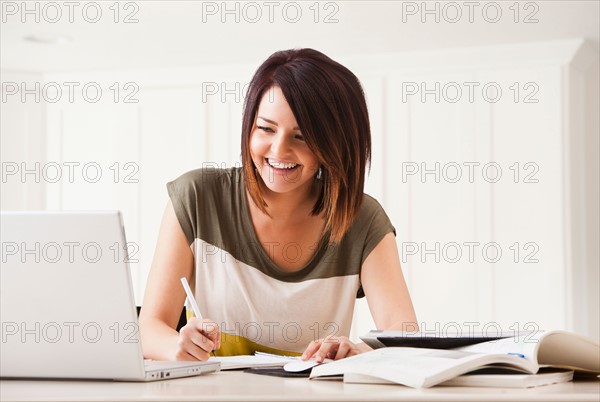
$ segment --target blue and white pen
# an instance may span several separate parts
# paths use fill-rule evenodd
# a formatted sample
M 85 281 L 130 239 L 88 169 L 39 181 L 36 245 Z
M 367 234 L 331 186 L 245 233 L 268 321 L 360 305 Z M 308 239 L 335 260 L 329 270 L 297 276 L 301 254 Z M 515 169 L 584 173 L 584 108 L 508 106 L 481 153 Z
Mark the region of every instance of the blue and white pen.
M 192 310 L 195 316 L 200 319 L 203 319 L 202 315 L 201 315 L 199 307 L 193 295 L 190 287 L 185 277 L 181 277 L 181 282 L 183 286 L 188 300 L 192 308 Z
M 193 295 L 190 287 L 185 277 L 181 277 L 181 279 L 180 280 L 182 284 L 186 294 L 188 300 L 191 306 L 193 312 L 195 316 L 199 319 L 203 319 L 202 315 L 201 315 L 199 307 Z M 210 352 L 214 354 L 216 350 L 214 349 Z

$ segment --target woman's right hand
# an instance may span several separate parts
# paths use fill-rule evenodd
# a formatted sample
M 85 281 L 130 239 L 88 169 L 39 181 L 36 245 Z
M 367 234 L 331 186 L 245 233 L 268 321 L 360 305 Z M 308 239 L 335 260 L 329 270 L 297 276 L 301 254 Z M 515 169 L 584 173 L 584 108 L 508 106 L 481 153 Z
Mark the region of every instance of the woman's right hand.
M 175 354 L 175 360 L 196 360 L 205 361 L 209 358 L 211 351 L 218 349 L 220 346 L 221 337 L 218 325 L 213 321 L 209 319 L 190 318 L 184 327 L 180 328 L 179 337 Z

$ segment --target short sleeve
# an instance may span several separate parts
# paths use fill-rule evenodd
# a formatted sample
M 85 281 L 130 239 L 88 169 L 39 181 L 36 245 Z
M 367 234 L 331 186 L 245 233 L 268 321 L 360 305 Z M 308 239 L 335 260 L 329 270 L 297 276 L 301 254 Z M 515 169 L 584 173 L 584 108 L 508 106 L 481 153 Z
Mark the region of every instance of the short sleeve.
M 363 211 L 361 211 L 361 220 L 366 227 L 366 232 L 364 239 L 363 247 L 360 264 L 361 270 L 364 262 L 369 255 L 385 236 L 392 231 L 396 237 L 396 231 L 389 218 L 380 204 L 373 198 L 365 194 Z M 366 297 L 361 283 L 359 286 L 356 297 L 359 298 Z
M 371 219 L 365 239 L 361 261 L 361 266 L 371 252 L 379 243 L 385 235 L 392 231 L 396 237 L 396 231 L 389 218 L 380 204 L 372 197 L 365 195 L 365 199 L 364 202 L 368 204 L 367 206 Z
M 198 187 L 196 178 L 198 174 L 197 170 L 186 173 L 174 180 L 167 183 L 167 191 L 173 205 L 174 211 L 189 244 L 191 246 L 196 236 L 197 211 L 198 205 Z

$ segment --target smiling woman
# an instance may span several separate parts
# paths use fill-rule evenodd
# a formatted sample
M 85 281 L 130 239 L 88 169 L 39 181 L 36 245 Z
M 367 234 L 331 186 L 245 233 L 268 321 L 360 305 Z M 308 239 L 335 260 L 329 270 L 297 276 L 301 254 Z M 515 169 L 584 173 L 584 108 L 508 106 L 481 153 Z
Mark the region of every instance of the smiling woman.
M 265 94 L 262 98 L 258 112 L 258 116 L 250 134 L 249 149 L 253 164 L 248 162 L 249 170 L 254 177 L 257 173 L 262 178 L 262 182 L 252 181 L 250 187 L 258 199 L 266 197 L 261 195 L 266 192 L 272 197 L 276 194 L 294 200 L 306 198 L 315 193 L 312 188 L 315 183 L 314 179 L 319 167 L 319 161 L 306 142 L 298 127 L 293 114 L 286 101 L 280 87 L 271 87 L 272 94 Z
M 319 164 L 322 188 L 312 211 L 313 215 L 324 211 L 326 222 L 325 230 L 331 230 L 332 240 L 338 242 L 357 214 L 362 200 L 366 166 L 371 154 L 371 137 L 369 119 L 363 90 L 356 76 L 349 70 L 318 51 L 310 49 L 303 49 L 296 51 L 284 51 L 275 53 L 259 68 L 249 86 L 242 125 L 242 160 L 246 176 L 250 178 L 257 178 L 250 161 L 250 139 L 255 137 L 255 116 L 259 115 L 258 122 L 266 121 L 260 117 L 268 113 L 281 114 L 290 130 L 301 127 L 305 148 Z M 261 211 L 266 212 L 266 205 L 257 180 L 253 180 L 257 185 L 250 185 L 249 194 Z M 306 173 L 314 176 L 316 169 Z M 308 171 L 313 166 L 305 166 Z
M 401 270 L 395 238 L 395 229 L 380 204 L 370 196 L 363 194 L 366 166 L 370 159 L 371 135 L 365 98 L 359 80 L 348 69 L 316 50 L 299 49 L 276 52 L 259 67 L 250 84 L 245 103 L 242 127 L 242 167 L 229 169 L 196 169 L 167 184 L 170 198 L 163 219 L 140 318 L 144 354 L 147 358 L 160 359 L 206 360 L 214 348 L 219 355 L 251 354 L 257 351 L 286 354 L 302 354 L 304 358 L 344 358 L 370 349 L 365 344 L 353 344 L 348 338 L 355 298 L 365 296 L 378 329 L 416 330 L 415 314 Z M 206 319 L 192 318 L 178 334 L 174 329 L 186 295 L 178 282 L 182 276 L 192 281 L 196 300 Z

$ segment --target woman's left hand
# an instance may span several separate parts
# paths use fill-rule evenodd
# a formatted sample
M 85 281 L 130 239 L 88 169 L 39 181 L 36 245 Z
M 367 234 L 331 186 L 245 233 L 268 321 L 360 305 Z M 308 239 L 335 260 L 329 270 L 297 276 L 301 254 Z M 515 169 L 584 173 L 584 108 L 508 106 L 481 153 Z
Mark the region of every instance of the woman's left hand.
M 328 337 L 311 342 L 306 349 L 301 357 L 304 361 L 313 358 L 320 363 L 326 358 L 337 360 L 359 354 L 366 351 L 371 350 L 365 343 L 355 344 L 346 337 L 344 336 L 337 337 L 333 336 L 328 336 Z

